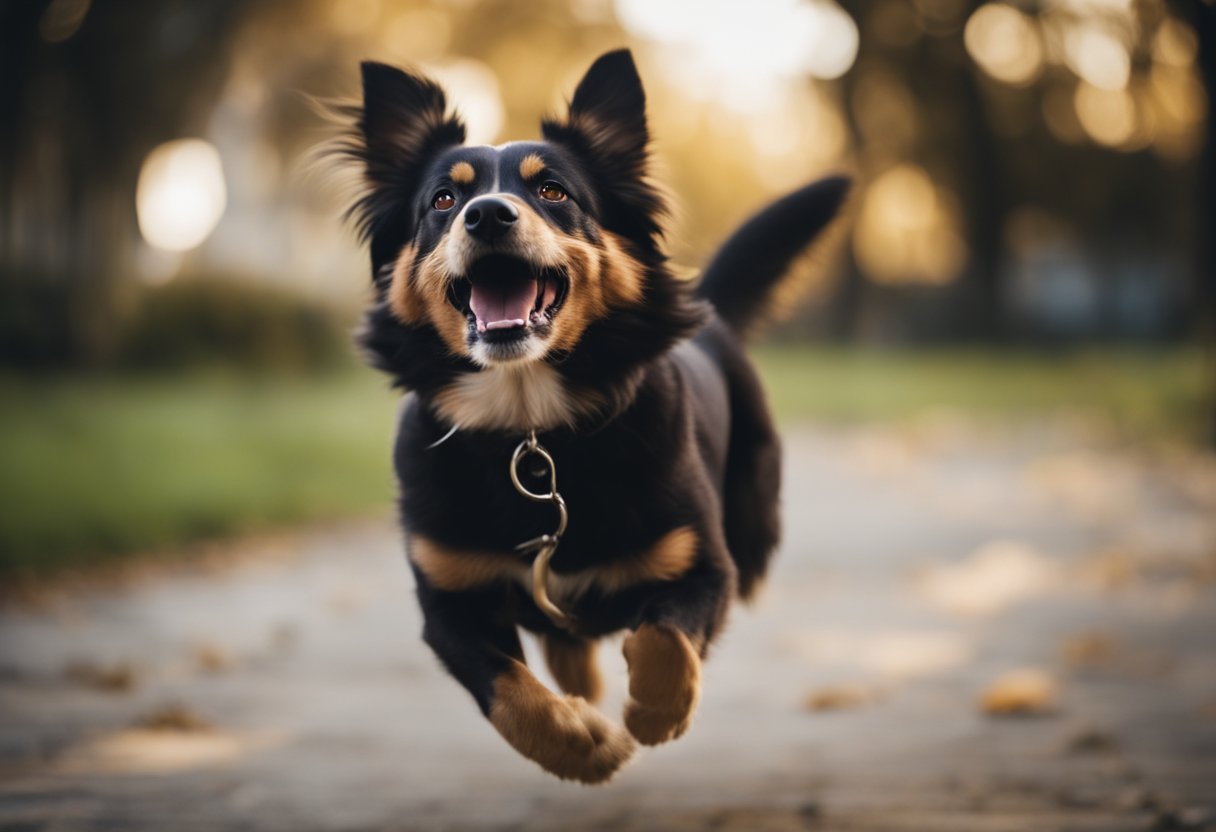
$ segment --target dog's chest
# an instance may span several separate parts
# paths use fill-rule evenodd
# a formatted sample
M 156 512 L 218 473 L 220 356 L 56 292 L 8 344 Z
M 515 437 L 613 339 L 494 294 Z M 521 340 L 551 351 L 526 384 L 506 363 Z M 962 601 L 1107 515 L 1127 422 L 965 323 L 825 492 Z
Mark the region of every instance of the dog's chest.
M 531 363 L 518 366 L 510 365 L 488 367 L 479 372 L 462 374 L 434 396 L 436 410 L 449 423 L 467 430 L 545 430 L 574 424 L 579 417 L 593 412 L 602 406 L 603 397 L 594 391 L 572 390 L 553 367 L 544 363 Z

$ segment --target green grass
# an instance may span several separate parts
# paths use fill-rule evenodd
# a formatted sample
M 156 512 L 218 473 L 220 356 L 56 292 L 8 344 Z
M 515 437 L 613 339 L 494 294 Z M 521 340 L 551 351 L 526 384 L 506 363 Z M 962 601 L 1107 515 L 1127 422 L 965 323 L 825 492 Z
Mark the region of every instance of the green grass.
M 387 513 L 394 493 L 389 458 L 395 398 L 379 375 L 360 369 L 322 377 L 269 380 L 194 373 L 171 379 L 129 378 L 33 382 L 0 381 L 0 575 L 35 574 L 142 552 L 168 553 L 193 540 L 237 535 L 310 521 Z M 892 353 L 769 346 L 756 352 L 778 415 L 786 423 L 804 420 L 839 422 L 902 420 L 947 409 L 972 419 L 1009 422 L 1075 412 L 1098 417 L 1134 441 L 1196 441 L 1206 411 L 1205 364 L 1198 350 L 1146 353 L 1088 353 L 1060 356 L 939 352 Z
M 11 381 L 0 386 L 0 573 L 42 572 L 83 562 L 95 563 L 126 553 L 170 549 L 188 541 L 242 534 L 306 521 L 348 517 L 371 511 L 386 511 L 394 494 L 389 459 L 394 400 L 381 377 L 362 370 L 323 378 L 274 381 L 195 375 L 175 380 L 121 379 L 55 382 L 36 386 Z
M 1142 351 L 1090 351 L 1060 354 L 947 351 L 892 352 L 794 347 L 768 347 L 754 351 L 775 410 L 782 421 L 815 420 L 837 422 L 902 420 L 948 410 L 977 421 L 1007 424 L 1062 415 L 1087 417 L 1112 429 L 1129 442 L 1193 444 L 1201 441 L 1216 378 L 1211 361 L 1197 349 Z

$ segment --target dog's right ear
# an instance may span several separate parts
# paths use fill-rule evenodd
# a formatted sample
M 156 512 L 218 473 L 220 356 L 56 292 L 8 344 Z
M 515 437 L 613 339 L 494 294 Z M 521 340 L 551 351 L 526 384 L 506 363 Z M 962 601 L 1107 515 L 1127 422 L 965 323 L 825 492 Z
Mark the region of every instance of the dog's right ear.
M 348 211 L 361 236 L 370 241 L 374 276 L 382 266 L 392 262 L 400 248 L 413 237 L 416 229 L 414 198 L 426 162 L 444 148 L 461 144 L 465 138 L 465 126 L 456 115 L 448 115 L 444 91 L 431 80 L 385 64 L 367 61 L 361 64 L 363 91 L 362 108 L 354 107 L 355 123 L 340 152 L 362 165 L 365 190 Z
M 667 213 L 666 201 L 647 176 L 649 135 L 645 112 L 646 100 L 641 80 L 630 51 L 621 49 L 604 54 L 593 63 L 577 86 L 565 119 L 547 119 L 542 122 L 542 133 L 546 140 L 566 146 L 585 159 L 599 182 L 599 191 L 604 199 L 602 220 L 605 226 L 634 240 L 654 247 L 662 233 L 662 219 Z

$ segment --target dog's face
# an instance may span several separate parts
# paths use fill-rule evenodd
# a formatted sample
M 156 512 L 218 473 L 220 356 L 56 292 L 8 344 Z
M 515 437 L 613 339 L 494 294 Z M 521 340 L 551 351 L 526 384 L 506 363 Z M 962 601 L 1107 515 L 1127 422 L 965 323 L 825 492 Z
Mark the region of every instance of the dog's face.
M 377 297 L 363 341 L 376 362 L 408 387 L 437 390 L 457 377 L 485 370 L 547 364 L 566 381 L 573 379 L 588 387 L 613 384 L 638 364 L 694 329 L 703 319 L 703 310 L 669 271 L 660 246 L 665 203 L 647 177 L 648 145 L 644 92 L 630 53 L 618 50 L 596 60 L 578 86 L 564 118 L 542 122 L 542 140 L 487 147 L 464 146 L 464 124 L 448 111 L 444 93 L 433 81 L 378 63 L 363 63 L 363 103 L 348 110 L 356 124 L 339 152 L 360 164 L 366 188 L 351 210 L 370 246 Z
M 544 141 L 492 147 L 454 148 L 438 153 L 420 178 L 412 210 L 418 219 L 413 241 L 402 247 L 394 264 L 388 293 L 391 309 L 404 323 L 433 325 L 452 352 L 467 356 L 480 366 L 542 360 L 547 354 L 571 352 L 591 323 L 642 298 L 644 264 L 627 254 L 627 243 L 596 220 L 599 207 L 595 187 L 578 160 L 567 148 Z

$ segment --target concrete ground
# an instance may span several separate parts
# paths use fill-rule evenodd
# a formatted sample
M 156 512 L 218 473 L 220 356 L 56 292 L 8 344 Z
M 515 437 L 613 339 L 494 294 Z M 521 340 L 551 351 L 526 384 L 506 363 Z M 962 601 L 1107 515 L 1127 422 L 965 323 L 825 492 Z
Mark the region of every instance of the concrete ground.
M 118 581 L 61 587 L 29 601 L 0 608 L 0 829 L 59 830 L 823 830 L 991 831 L 1216 829 L 1216 464 L 1191 454 L 1120 449 L 1065 424 L 988 435 L 945 418 L 902 428 L 800 429 L 787 438 L 786 541 L 760 603 L 739 609 L 706 667 L 703 700 L 690 734 L 669 746 L 644 750 L 606 787 L 557 782 L 507 747 L 425 649 L 397 532 L 388 523 L 315 531 L 237 546 L 223 557 Z M 607 712 L 619 714 L 626 678 L 617 640 L 601 653 L 609 683 Z

